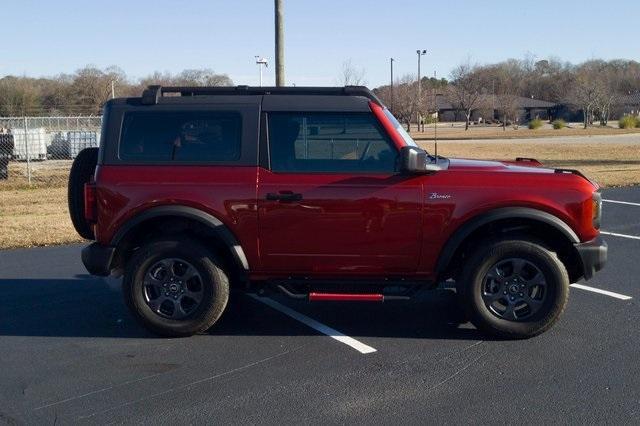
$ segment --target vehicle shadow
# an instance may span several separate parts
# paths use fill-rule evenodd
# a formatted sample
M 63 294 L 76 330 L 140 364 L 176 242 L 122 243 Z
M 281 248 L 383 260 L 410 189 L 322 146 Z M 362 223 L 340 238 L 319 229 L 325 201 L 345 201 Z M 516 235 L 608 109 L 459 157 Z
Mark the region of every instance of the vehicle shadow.
M 0 336 L 102 337 L 109 338 L 157 338 L 135 322 L 124 304 L 117 282 L 89 276 L 77 276 L 76 279 L 0 279 L 0 291 L 7 296 L 0 303 Z M 462 325 L 461 315 L 455 299 L 455 293 L 447 290 L 433 290 L 410 302 L 370 303 L 312 303 L 293 301 L 281 296 L 273 296 L 280 302 L 299 312 L 351 336 L 374 337 L 485 340 L 485 336 L 467 324 Z M 207 334 L 211 336 L 293 336 L 318 335 L 316 331 L 260 302 L 242 294 L 233 294 L 231 303 L 220 321 Z

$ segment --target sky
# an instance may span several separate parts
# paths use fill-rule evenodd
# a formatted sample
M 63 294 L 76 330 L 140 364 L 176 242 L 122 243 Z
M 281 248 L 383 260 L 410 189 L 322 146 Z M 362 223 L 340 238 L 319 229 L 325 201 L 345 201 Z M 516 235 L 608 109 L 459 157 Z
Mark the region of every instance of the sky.
M 493 1 L 359 0 L 284 0 L 285 46 L 285 76 L 287 85 L 334 85 L 338 83 L 343 62 L 350 59 L 354 66 L 364 69 L 366 83 L 372 88 L 389 82 L 389 58 L 394 57 L 394 75 L 417 74 L 417 49 L 427 49 L 422 59 L 422 75 L 448 77 L 454 66 L 467 61 L 481 64 L 528 56 L 538 59 L 553 57 L 576 63 L 595 58 L 640 60 L 640 31 L 637 0 L 618 0 L 607 7 L 582 0 Z M 178 72 L 184 69 L 207 68 L 230 75 L 235 84 L 258 85 L 259 74 L 254 55 L 264 56 L 270 63 L 264 75 L 264 85 L 274 83 L 274 33 L 272 0 L 128 0 L 93 1 L 61 0 L 1 0 L 0 9 L 3 18 L 0 33 L 0 75 L 52 76 L 70 72 L 89 64 L 102 68 L 112 65 L 120 66 L 131 78 L 139 78 L 156 71 Z

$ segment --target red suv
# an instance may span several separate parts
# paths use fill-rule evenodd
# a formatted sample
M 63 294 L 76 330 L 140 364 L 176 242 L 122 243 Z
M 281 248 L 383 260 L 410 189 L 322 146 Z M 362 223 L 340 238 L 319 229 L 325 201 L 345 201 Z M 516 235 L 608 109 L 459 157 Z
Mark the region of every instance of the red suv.
M 599 236 L 601 201 L 597 185 L 575 170 L 549 169 L 532 159 L 522 158 L 507 162 L 452 159 L 432 156 L 419 147 L 374 94 L 365 87 L 328 88 L 172 87 L 150 86 L 140 98 L 113 99 L 105 105 L 100 147 L 85 150 L 75 159 L 69 180 L 70 215 L 79 234 L 94 242 L 83 250 L 82 259 L 89 272 L 96 275 L 123 275 L 123 294 L 134 315 L 149 329 L 162 335 L 183 336 L 205 331 L 217 321 L 225 310 L 232 290 L 264 293 L 271 290 L 308 301 L 384 301 L 405 299 L 453 279 L 468 317 L 481 330 L 501 337 L 524 338 L 546 331 L 566 308 L 570 282 L 590 277 L 606 263 L 607 245 Z

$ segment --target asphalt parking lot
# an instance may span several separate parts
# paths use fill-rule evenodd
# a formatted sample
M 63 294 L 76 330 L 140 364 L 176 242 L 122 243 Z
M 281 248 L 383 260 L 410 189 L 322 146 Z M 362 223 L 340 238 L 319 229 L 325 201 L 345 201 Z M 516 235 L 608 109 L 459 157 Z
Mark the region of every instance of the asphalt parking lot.
M 550 332 L 526 341 L 489 341 L 469 324 L 459 324 L 453 292 L 439 289 L 416 301 L 381 304 L 310 304 L 277 298 L 262 301 L 243 295 L 209 334 L 183 339 L 165 339 L 152 336 L 134 322 L 122 302 L 117 279 L 97 279 L 86 275 L 79 258 L 80 245 L 0 252 L 0 424 L 109 423 L 386 423 L 401 421 L 411 423 L 640 423 L 640 306 L 640 187 L 605 190 L 603 230 L 609 233 L 609 265 L 583 288 L 573 287 L 566 314 Z

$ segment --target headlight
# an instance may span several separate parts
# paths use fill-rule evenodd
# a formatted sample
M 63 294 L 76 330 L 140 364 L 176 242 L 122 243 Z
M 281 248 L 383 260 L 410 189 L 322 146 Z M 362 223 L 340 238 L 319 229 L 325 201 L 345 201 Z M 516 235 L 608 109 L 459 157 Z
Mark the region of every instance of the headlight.
M 594 192 L 592 196 L 592 221 L 594 229 L 599 229 L 601 224 L 602 208 L 602 198 L 600 192 Z

